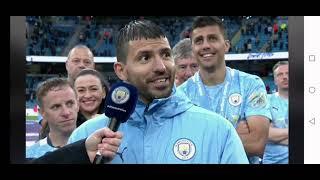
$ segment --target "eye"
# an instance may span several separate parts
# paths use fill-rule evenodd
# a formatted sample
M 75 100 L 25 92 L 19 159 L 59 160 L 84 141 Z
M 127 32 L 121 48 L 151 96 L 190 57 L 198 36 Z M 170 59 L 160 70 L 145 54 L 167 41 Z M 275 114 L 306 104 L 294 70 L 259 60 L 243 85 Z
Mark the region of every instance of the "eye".
M 71 100 L 72 101 L 69 101 L 66 103 L 67 107 L 72 107 L 75 103 L 75 102 Z
M 84 89 L 78 89 L 77 92 L 79 93 L 83 93 L 84 91 Z
M 93 92 L 95 92 L 99 89 L 96 87 L 92 88 L 89 89 Z
M 183 65 L 178 67 L 181 69 L 185 69 L 187 67 Z
M 167 60 L 172 60 L 172 52 L 170 48 L 165 48 L 161 49 L 159 53 L 162 59 Z
M 150 59 L 150 55 L 146 54 L 144 54 L 139 57 L 139 61 L 142 63 L 147 63 Z
M 84 63 L 86 65 L 91 65 L 91 61 L 89 60 L 85 60 Z
M 194 40 L 194 44 L 198 45 L 202 44 L 203 40 L 202 38 L 197 38 Z
M 198 66 L 199 65 L 196 64 L 192 65 L 192 68 L 198 68 Z
M 277 73 L 277 77 L 279 77 L 283 76 L 283 73 L 279 73 L 278 75 Z
M 207 39 L 210 41 L 215 41 L 219 39 L 215 36 L 211 36 Z
M 61 105 L 54 105 L 50 108 L 53 110 L 57 110 L 60 106 Z
M 75 64 L 79 64 L 80 62 L 80 60 L 78 59 L 74 59 L 71 61 Z
M 162 59 L 167 60 L 171 60 L 171 56 L 172 57 L 170 52 L 166 52 L 162 53 Z
M 144 61 L 145 61 L 149 60 L 149 56 L 144 56 L 140 59 Z

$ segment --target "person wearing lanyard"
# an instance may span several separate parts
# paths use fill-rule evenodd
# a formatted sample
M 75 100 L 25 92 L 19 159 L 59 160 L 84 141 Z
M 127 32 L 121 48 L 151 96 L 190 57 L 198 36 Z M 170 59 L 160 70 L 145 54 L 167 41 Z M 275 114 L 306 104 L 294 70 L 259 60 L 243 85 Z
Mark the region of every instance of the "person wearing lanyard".
M 267 94 L 265 86 L 262 80 L 258 76 L 249 74 L 238 70 L 227 67 L 225 61 L 225 53 L 229 51 L 230 43 L 226 38 L 223 23 L 219 18 L 208 16 L 201 16 L 195 18 L 192 26 L 191 33 L 192 51 L 199 65 L 199 71 L 192 77 L 178 87 L 178 91 L 191 100 L 195 104 L 206 109 L 216 112 L 230 121 L 236 129 L 241 139 L 251 163 L 259 163 L 259 157 L 263 157 L 264 150 L 267 139 L 271 115 L 268 108 Z
M 174 75 L 175 71 L 171 47 L 165 34 L 158 25 L 148 20 L 135 20 L 130 22 L 120 29 L 117 38 L 117 61 L 114 65 L 114 71 L 121 80 L 131 84 L 137 88 L 138 92 L 138 100 L 133 113 L 128 120 L 120 125 L 118 131 L 122 132 L 124 137 L 118 151 L 120 153 L 109 163 L 140 164 L 245 164 L 249 163 L 241 140 L 231 123 L 221 116 L 215 113 L 194 105 L 188 98 L 179 96 L 174 85 Z M 107 126 L 111 119 L 104 114 L 85 122 L 73 132 L 67 143 L 72 143 L 87 137 L 97 129 Z

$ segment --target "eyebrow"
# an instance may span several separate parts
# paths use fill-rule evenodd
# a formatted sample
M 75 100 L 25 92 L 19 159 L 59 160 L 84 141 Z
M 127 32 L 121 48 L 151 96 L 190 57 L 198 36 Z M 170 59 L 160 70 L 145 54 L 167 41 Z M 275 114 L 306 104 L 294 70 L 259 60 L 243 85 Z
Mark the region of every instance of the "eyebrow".
M 74 99 L 70 99 L 65 102 L 66 103 L 70 103 L 70 102 L 74 103 L 76 101 Z
M 150 50 L 142 50 L 144 51 L 139 51 L 136 56 L 140 56 L 152 53 L 152 51 Z
M 136 56 L 137 57 L 139 57 L 143 55 L 153 54 L 154 53 L 153 50 L 141 50 L 143 51 L 139 51 Z M 161 48 L 159 51 L 160 54 L 165 53 L 167 52 L 172 53 L 172 49 L 168 47 L 163 47 L 165 48 Z
M 87 86 L 79 85 L 81 86 L 76 87 L 76 89 L 79 89 L 86 88 Z M 90 88 L 95 87 L 99 87 L 99 85 L 92 85 L 88 86 Z
M 160 49 L 160 53 L 169 52 L 171 53 L 173 51 L 169 48 L 168 47 Z
M 202 39 L 203 39 L 203 35 L 198 35 L 200 36 L 196 36 L 194 39 L 194 41 L 196 41 Z

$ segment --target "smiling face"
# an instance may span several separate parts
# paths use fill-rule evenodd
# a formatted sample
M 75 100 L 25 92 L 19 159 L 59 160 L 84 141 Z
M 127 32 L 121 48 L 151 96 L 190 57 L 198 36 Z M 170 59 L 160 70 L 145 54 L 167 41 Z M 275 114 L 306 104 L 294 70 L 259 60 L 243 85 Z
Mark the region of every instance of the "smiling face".
M 229 49 L 230 46 L 228 42 L 224 38 L 223 32 L 221 30 L 218 25 L 212 25 L 208 26 L 200 27 L 194 29 L 192 32 L 192 47 L 193 53 L 200 67 L 200 69 L 204 69 L 210 71 L 218 67 L 225 65 L 224 59 L 225 53 L 227 53 Z
M 79 101 L 80 111 L 84 114 L 89 114 L 94 115 L 98 113 L 100 106 L 102 102 L 103 98 L 105 98 L 106 94 L 105 90 L 99 78 L 91 74 L 88 74 L 77 77 L 74 83 L 74 87 L 77 93 Z
M 192 57 L 188 57 L 190 58 L 182 58 L 176 61 L 175 67 L 176 69 L 176 75 L 175 73 L 176 81 L 176 85 L 178 86 L 180 85 L 187 80 L 197 72 L 199 68 L 197 61 Z
M 147 104 L 151 102 L 154 99 L 169 97 L 172 91 L 174 80 L 174 64 L 173 59 L 171 55 L 171 49 L 167 38 L 163 38 L 147 39 L 143 38 L 138 40 L 129 41 L 128 46 L 128 53 L 126 63 L 119 62 L 115 63 L 114 68 L 119 78 L 132 84 L 138 89 L 139 95 L 140 100 Z

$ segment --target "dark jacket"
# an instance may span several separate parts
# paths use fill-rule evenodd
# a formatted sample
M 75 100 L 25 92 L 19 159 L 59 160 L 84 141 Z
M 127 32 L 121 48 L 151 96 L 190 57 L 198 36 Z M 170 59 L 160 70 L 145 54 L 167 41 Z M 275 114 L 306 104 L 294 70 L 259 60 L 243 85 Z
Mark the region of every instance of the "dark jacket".
M 87 139 L 83 139 L 70 144 L 69 144 L 54 151 L 46 153 L 46 154 L 38 158 L 34 159 L 28 159 L 26 163 L 29 164 L 91 164 L 89 157 L 88 157 L 85 145 L 85 140 Z
M 83 123 L 88 120 L 79 110 L 76 124 L 76 127 L 78 127 Z M 106 113 L 104 111 L 105 102 L 105 99 L 102 99 L 102 101 L 99 108 L 98 114 Z

